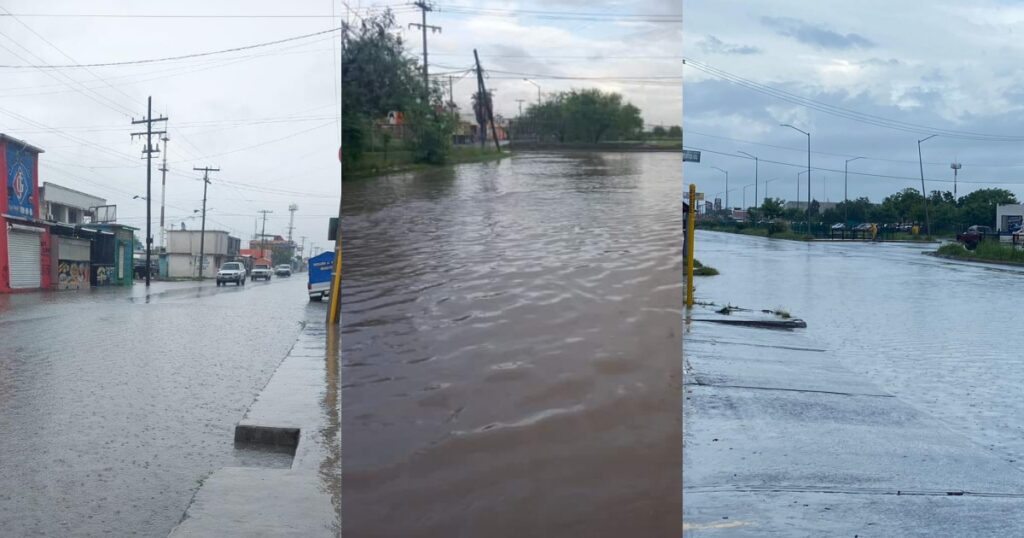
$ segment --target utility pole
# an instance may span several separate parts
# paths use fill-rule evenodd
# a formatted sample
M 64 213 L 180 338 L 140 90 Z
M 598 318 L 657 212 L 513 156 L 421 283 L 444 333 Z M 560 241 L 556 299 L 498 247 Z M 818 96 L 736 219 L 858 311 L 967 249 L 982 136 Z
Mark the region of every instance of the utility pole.
M 958 170 L 962 168 L 961 164 L 957 162 L 951 163 L 951 167 L 954 171 L 954 201 L 957 197 L 957 176 Z
M 474 59 L 475 57 L 478 84 L 479 98 L 483 101 L 491 127 L 492 135 L 497 152 L 501 151 L 494 123 L 493 114 L 493 103 L 486 89 L 482 75 L 482 70 L 479 59 L 478 54 L 476 49 L 474 49 Z M 483 148 L 483 139 L 481 145 Z
M 427 38 L 427 30 L 429 29 L 433 32 L 437 33 L 441 32 L 442 28 L 438 26 L 426 25 L 426 13 L 433 10 L 433 6 L 422 0 L 420 0 L 412 4 L 421 10 L 422 14 L 422 23 L 410 23 L 408 27 L 419 27 L 422 31 L 423 53 L 423 76 L 425 89 L 429 95 L 428 55 Z
M 162 157 L 163 161 L 161 168 L 159 169 L 162 173 L 161 205 L 160 214 L 160 223 L 161 237 L 160 246 L 166 250 L 166 237 L 165 214 L 166 174 L 168 170 L 167 165 L 167 143 L 169 139 L 165 133 L 161 139 L 164 144 Z
M 147 103 L 147 116 L 139 120 L 132 119 L 132 125 L 146 124 L 146 132 L 131 133 L 132 139 L 136 136 L 146 136 L 146 146 L 143 151 L 147 162 L 147 172 L 146 179 L 147 183 L 146 208 L 146 286 L 150 287 L 151 273 L 151 254 L 153 238 L 151 231 L 151 162 L 152 154 L 160 152 L 159 148 L 153 149 L 152 138 L 153 134 L 165 135 L 167 131 L 153 131 L 153 123 L 160 122 L 166 122 L 167 118 L 163 116 L 153 119 L 152 114 L 152 97 L 149 95 Z
M 522 113 L 522 105 L 525 100 L 523 99 L 516 99 L 517 102 L 519 107 L 519 113 L 518 115 L 521 119 Z
M 921 147 L 921 143 L 939 135 L 934 135 L 934 134 L 922 139 L 918 140 L 919 160 L 920 177 L 921 181 L 923 201 L 926 224 L 926 233 L 930 238 L 930 222 L 928 201 L 923 172 L 923 161 Z
M 756 210 L 758 207 L 758 178 L 759 158 L 749 153 L 742 151 L 738 151 L 738 153 L 745 155 L 755 160 L 755 180 L 754 185 L 755 189 L 755 193 L 754 206 Z M 746 207 L 743 208 L 746 210 Z
M 262 214 L 263 224 L 262 222 L 261 243 L 261 256 L 265 256 L 265 237 L 266 239 L 265 229 L 266 215 L 273 212 L 269 210 L 260 210 L 257 212 Z
M 848 164 L 853 161 L 863 159 L 863 157 L 854 157 L 845 161 L 844 166 L 844 219 L 848 224 L 848 206 L 849 202 L 848 197 Z
M 204 183 L 204 193 L 202 207 L 202 217 L 200 245 L 200 250 L 198 276 L 200 283 L 203 277 L 203 267 L 205 259 L 205 226 L 206 214 L 207 188 L 210 183 L 208 176 L 209 172 L 219 172 L 220 168 L 202 167 L 194 167 L 193 171 L 203 171 L 204 175 L 202 180 Z
M 292 242 L 293 238 L 294 222 L 294 217 L 295 213 L 298 209 L 297 204 L 290 204 L 288 208 L 290 213 L 290 217 L 288 229 L 288 241 Z

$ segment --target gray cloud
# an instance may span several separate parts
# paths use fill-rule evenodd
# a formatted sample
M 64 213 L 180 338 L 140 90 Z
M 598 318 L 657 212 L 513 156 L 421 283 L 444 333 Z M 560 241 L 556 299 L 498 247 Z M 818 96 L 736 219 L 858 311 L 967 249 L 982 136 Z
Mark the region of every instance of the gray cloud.
M 713 35 L 708 34 L 700 41 L 696 44 L 705 54 L 737 54 L 741 55 L 758 54 L 762 52 L 760 48 L 748 45 L 740 45 L 723 42 L 722 40 Z
M 874 42 L 856 33 L 843 34 L 817 26 L 794 18 L 784 17 L 776 17 L 762 16 L 761 23 L 774 30 L 777 34 L 793 38 L 800 42 L 821 48 L 832 49 L 869 48 L 876 46 Z

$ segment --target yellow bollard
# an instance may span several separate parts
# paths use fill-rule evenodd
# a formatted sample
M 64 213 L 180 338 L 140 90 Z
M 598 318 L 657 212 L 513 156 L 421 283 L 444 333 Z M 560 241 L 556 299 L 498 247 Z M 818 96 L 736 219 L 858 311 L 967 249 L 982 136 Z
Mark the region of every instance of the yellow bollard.
M 689 202 L 690 210 L 687 216 L 687 227 L 686 231 L 687 235 L 686 241 L 687 245 L 686 260 L 686 307 L 692 307 L 694 302 L 694 287 L 693 283 L 694 271 L 694 250 L 696 203 L 696 188 L 695 184 L 689 184 Z

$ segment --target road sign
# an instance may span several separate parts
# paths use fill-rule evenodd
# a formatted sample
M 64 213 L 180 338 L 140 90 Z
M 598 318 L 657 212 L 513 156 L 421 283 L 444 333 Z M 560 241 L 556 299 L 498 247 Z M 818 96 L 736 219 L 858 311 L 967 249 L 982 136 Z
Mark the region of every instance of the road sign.
M 700 151 L 690 150 L 683 150 L 683 162 L 700 162 Z
M 703 192 L 699 192 L 695 193 L 695 200 L 696 202 L 700 202 L 705 200 L 705 196 Z M 689 194 L 688 192 L 684 192 L 684 199 L 687 200 L 689 199 Z

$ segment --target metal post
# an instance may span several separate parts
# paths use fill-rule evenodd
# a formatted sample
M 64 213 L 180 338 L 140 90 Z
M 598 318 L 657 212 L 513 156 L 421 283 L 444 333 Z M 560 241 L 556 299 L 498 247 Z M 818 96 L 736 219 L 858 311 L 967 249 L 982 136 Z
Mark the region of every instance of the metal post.
M 930 228 L 930 221 L 927 195 L 923 173 L 923 161 L 921 147 L 921 143 L 930 139 L 938 135 L 931 135 L 918 141 L 919 159 L 919 166 L 922 189 L 923 203 L 925 212 L 926 226 L 926 232 L 927 236 L 931 237 Z
M 691 183 L 689 186 L 690 211 L 687 217 L 687 235 L 686 242 L 688 247 L 686 253 L 687 275 L 686 303 L 687 307 L 692 307 L 694 303 L 694 291 L 693 280 L 694 266 L 695 212 L 694 202 L 696 197 L 696 185 Z
M 845 219 L 844 225 L 849 221 L 848 216 L 848 164 L 853 161 L 863 159 L 863 157 L 854 157 L 845 161 L 844 166 L 844 221 Z

